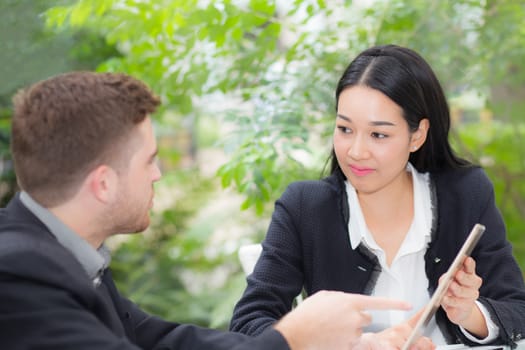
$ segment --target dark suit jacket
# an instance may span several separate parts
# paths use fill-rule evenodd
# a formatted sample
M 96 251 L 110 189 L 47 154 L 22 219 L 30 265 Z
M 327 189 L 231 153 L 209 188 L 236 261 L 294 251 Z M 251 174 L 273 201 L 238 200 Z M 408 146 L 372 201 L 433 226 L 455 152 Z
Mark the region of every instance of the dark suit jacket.
M 372 292 L 381 269 L 376 257 L 361 245 L 355 251 L 351 248 L 348 230 L 349 211 L 343 175 L 339 173 L 320 181 L 304 181 L 291 184 L 276 203 L 271 222 L 263 246 L 263 250 L 252 274 L 247 278 L 248 286 L 235 308 L 230 329 L 253 335 L 259 334 L 290 310 L 294 298 L 304 288 L 308 295 L 324 289 L 367 294 Z M 478 167 L 441 173 L 431 174 L 433 199 L 434 221 L 430 244 L 425 255 L 425 270 L 429 281 L 428 290 L 431 294 L 437 286 L 439 277 L 446 271 L 474 224 L 478 222 L 486 225 L 486 230 L 472 255 L 476 262 L 476 272 L 483 280 L 479 300 L 487 309 L 500 331 L 497 343 L 511 344 L 525 335 L 525 287 L 521 271 L 512 255 L 512 248 L 506 237 L 505 225 L 499 212 L 495 205 L 493 187 L 483 170 Z M 457 326 L 448 321 L 443 310 L 439 308 L 436 320 L 448 341 L 470 343 Z
M 12 350 L 33 349 L 45 350 L 70 349 L 78 350 L 155 349 L 201 350 L 228 349 L 290 349 L 279 331 L 271 330 L 257 337 L 251 337 L 236 333 L 215 331 L 194 326 L 168 322 L 147 314 L 130 301 L 120 296 L 114 284 L 109 270 L 104 274 L 101 285 L 96 289 L 79 262 L 54 237 L 47 229 L 20 201 L 17 195 L 5 209 L 0 209 L 0 348 Z

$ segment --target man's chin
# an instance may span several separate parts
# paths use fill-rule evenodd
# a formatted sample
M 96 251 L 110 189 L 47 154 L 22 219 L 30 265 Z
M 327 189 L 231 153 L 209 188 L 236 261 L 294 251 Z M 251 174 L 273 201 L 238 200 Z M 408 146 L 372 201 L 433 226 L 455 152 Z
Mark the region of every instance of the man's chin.
M 139 234 L 143 232 L 149 227 L 150 221 L 149 216 L 144 220 L 142 222 L 132 226 L 129 226 L 120 230 L 116 231 L 119 234 Z
M 149 226 L 150 222 L 149 217 L 147 221 L 147 222 L 142 223 L 141 225 L 137 225 L 136 229 L 131 233 L 136 233 L 138 234 L 144 232 Z

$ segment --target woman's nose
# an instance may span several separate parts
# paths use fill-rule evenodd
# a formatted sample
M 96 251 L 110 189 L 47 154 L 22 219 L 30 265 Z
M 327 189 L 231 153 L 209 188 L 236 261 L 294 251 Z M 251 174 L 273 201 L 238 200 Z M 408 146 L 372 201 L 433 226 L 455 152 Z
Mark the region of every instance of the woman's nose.
M 350 146 L 348 152 L 348 154 L 351 158 L 356 159 L 361 159 L 367 157 L 368 153 L 368 148 L 366 142 L 363 138 L 362 136 L 356 136 Z

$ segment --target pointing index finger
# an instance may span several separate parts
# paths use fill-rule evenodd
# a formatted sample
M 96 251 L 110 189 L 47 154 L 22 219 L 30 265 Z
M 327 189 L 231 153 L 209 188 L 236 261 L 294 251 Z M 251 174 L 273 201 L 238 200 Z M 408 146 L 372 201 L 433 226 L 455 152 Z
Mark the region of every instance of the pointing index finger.
M 388 309 L 407 310 L 411 309 L 411 305 L 405 301 L 388 298 L 381 297 L 377 297 L 365 295 L 352 295 L 353 299 L 353 304 L 360 309 L 367 310 L 379 310 Z

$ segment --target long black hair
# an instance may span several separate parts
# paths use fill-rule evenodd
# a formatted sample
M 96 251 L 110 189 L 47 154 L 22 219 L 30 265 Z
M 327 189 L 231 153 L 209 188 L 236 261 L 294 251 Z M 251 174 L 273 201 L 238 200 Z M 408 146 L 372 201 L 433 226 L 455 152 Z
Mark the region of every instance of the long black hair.
M 442 87 L 430 66 L 419 54 L 410 49 L 394 45 L 385 45 L 370 48 L 360 53 L 349 65 L 344 72 L 338 83 L 335 96 L 337 106 L 341 92 L 345 89 L 354 86 L 361 85 L 380 91 L 403 109 L 403 116 L 412 132 L 417 130 L 422 119 L 427 118 L 430 125 L 426 141 L 417 151 L 410 154 L 409 161 L 420 172 L 433 172 L 470 166 L 470 162 L 455 155 L 449 143 L 448 137 L 450 126 L 450 111 Z M 331 161 L 331 174 L 340 168 L 332 148 Z

